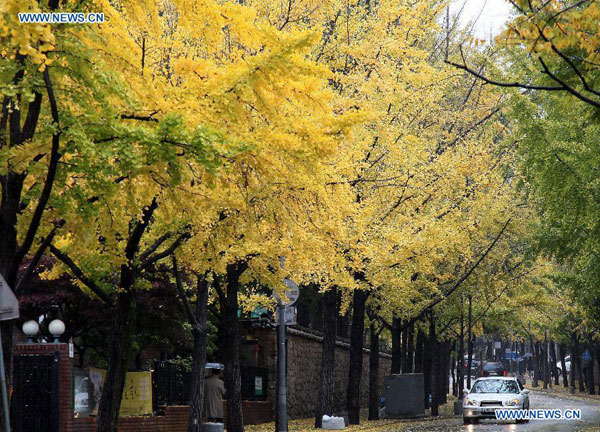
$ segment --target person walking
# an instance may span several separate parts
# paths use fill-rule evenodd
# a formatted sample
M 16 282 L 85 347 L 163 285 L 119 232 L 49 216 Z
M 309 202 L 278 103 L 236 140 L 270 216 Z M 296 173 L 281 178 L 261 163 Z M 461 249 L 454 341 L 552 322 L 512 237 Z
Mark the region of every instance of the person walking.
M 225 394 L 225 389 L 223 381 L 219 377 L 220 373 L 220 369 L 212 369 L 212 373 L 210 377 L 205 380 L 204 409 L 208 422 L 212 422 L 223 423 L 223 398 Z

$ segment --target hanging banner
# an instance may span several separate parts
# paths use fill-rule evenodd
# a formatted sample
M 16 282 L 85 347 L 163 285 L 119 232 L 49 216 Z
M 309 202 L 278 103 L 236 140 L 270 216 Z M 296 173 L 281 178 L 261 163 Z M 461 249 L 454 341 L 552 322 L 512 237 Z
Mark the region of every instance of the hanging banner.
M 126 375 L 120 411 L 120 416 L 132 416 L 152 414 L 152 376 L 150 371 L 144 371 L 142 372 L 128 372 Z M 92 415 L 98 415 L 98 408 L 106 375 L 106 370 L 95 368 L 89 368 L 89 379 L 88 412 Z M 83 399 L 80 395 L 78 399 Z
M 120 416 L 131 416 L 148 414 L 152 414 L 152 381 L 151 372 L 147 371 L 141 372 L 128 372 L 126 375 L 125 384 L 123 392 L 123 397 L 120 410 Z

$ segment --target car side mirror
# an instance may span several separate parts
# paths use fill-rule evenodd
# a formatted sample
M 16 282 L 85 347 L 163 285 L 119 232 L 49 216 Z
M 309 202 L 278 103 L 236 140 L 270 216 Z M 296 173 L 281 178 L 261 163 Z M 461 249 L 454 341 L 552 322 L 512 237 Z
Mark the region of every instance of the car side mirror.
M 528 395 L 530 392 L 530 390 L 528 389 L 524 389 L 520 392 L 523 394 Z
M 469 394 L 469 390 L 468 389 L 464 389 L 463 391 L 463 395 L 466 396 Z

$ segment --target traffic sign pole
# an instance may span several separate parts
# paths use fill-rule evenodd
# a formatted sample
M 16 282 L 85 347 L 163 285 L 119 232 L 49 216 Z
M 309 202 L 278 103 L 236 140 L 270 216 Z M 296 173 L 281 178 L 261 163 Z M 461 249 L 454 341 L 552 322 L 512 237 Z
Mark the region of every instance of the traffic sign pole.
M 0 321 L 11 320 L 19 317 L 19 309 L 18 300 L 5 280 L 0 274 Z M 0 385 L 3 409 L 4 425 L 4 432 L 11 432 L 9 409 L 7 390 L 4 357 L 1 330 L 0 331 Z
M 4 425 L 5 425 L 4 430 L 7 432 L 11 431 L 8 400 L 7 393 L 5 370 L 4 358 L 2 341 L 1 328 L 0 331 L 0 382 L 2 402 L 3 407 Z
M 286 370 L 286 335 L 285 312 L 285 306 L 280 301 L 277 306 L 278 310 L 278 364 L 278 395 L 277 399 L 278 413 L 278 428 L 279 432 L 288 432 L 287 407 L 287 393 Z
M 276 291 L 274 291 L 274 296 L 277 301 L 277 319 L 278 323 L 277 336 L 277 357 L 278 361 L 277 368 L 277 417 L 276 432 L 288 432 L 287 405 L 287 386 L 286 377 L 287 373 L 286 348 L 286 332 L 285 313 L 286 305 L 278 296 Z M 285 294 L 291 305 L 297 298 L 297 285 L 288 279 L 283 279 L 286 286 L 286 290 Z M 284 257 L 280 256 L 280 264 L 282 271 L 284 267 Z M 293 288 L 294 285 L 296 289 L 296 294 L 290 293 L 289 288 Z M 287 281 L 291 282 L 291 286 Z M 292 298 L 295 294 L 296 298 Z

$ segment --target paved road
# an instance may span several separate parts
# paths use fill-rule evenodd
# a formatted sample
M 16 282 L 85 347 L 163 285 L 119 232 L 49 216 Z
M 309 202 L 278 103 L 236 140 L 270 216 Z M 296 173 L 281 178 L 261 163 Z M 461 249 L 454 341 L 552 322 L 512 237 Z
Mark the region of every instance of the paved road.
M 547 421 L 543 420 L 534 420 L 524 424 L 516 424 L 512 422 L 500 422 L 493 420 L 481 420 L 478 425 L 463 425 L 462 418 L 456 418 L 433 421 L 428 424 L 424 424 L 417 429 L 408 429 L 412 432 L 423 432 L 427 431 L 436 432 L 449 431 L 454 432 L 463 431 L 474 432 L 485 431 L 502 432 L 506 431 L 529 432 L 574 432 L 579 431 L 600 432 L 600 402 L 587 399 L 574 399 L 552 396 L 540 392 L 532 391 L 530 397 L 530 404 L 532 409 L 544 408 L 563 409 L 582 409 L 582 420 L 578 421 L 562 420 Z

